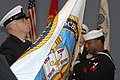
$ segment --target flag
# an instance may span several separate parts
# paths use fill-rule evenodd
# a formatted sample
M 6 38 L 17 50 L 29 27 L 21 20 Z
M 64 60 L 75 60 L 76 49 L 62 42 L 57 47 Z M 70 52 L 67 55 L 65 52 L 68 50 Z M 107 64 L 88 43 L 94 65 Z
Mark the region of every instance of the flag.
M 48 18 L 48 24 L 51 20 L 55 19 L 54 18 L 58 13 L 58 0 L 51 0 L 50 8 Z
M 30 39 L 31 42 L 34 42 L 36 39 L 36 13 L 35 0 L 29 0 L 28 3 L 28 16 L 30 17 L 31 29 L 31 30 L 27 36 L 29 40 Z
M 10 67 L 11 69 L 18 79 L 19 80 L 65 80 L 69 72 L 70 66 L 70 64 L 72 57 L 70 57 L 70 54 L 73 54 L 75 47 L 75 46 L 78 41 L 79 33 L 80 33 L 78 29 L 78 24 L 82 24 L 83 18 L 84 8 L 83 4 L 85 4 L 86 0 L 68 0 L 64 6 L 56 16 L 53 21 L 51 21 L 43 32 L 37 39 L 23 55 Z
M 98 22 L 98 27 L 99 29 L 103 29 L 104 35 L 105 33 L 105 39 L 104 48 L 110 50 L 110 26 L 109 13 L 108 4 L 107 0 L 101 0 L 99 13 Z
M 79 33 L 78 41 L 75 46 L 75 49 L 73 59 L 71 65 L 71 69 L 70 67 L 71 71 L 72 72 L 73 72 L 73 68 L 75 64 L 75 62 L 77 58 L 79 51 L 79 47 L 80 43 L 79 43 L 81 35 L 81 29 L 82 31 L 81 27 L 83 22 L 84 13 L 85 7 L 86 4 L 86 0 L 85 1 L 85 2 L 82 3 L 82 5 L 80 5 L 81 10 L 80 8 L 80 13 L 77 13 L 77 15 L 79 15 L 78 29 L 79 30 L 78 33 L 79 31 L 78 35 Z M 75 12 L 76 12 L 76 11 L 75 10 Z

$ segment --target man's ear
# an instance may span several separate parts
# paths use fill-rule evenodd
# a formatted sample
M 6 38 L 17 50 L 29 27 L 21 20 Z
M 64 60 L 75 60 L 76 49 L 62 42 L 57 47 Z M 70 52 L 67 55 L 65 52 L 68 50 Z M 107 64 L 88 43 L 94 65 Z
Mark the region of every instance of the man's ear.
M 13 21 L 9 24 L 9 28 L 12 30 L 15 30 L 16 28 L 14 21 Z

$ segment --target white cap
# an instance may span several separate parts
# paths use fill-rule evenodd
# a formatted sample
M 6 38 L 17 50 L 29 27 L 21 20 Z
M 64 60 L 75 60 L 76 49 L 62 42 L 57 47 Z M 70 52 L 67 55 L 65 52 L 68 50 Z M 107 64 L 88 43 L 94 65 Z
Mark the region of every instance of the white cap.
M 5 26 L 9 23 L 14 20 L 19 19 L 24 16 L 25 17 L 26 16 L 23 11 L 22 8 L 22 7 L 23 6 L 19 5 L 17 6 L 11 10 L 4 16 L 0 22 L 0 26 Z
M 83 36 L 85 40 L 85 41 L 93 39 L 100 37 L 104 35 L 102 31 L 103 30 L 93 30 L 84 35 Z
M 89 29 L 88 28 L 85 24 L 82 24 L 82 33 L 84 34 L 88 33 Z

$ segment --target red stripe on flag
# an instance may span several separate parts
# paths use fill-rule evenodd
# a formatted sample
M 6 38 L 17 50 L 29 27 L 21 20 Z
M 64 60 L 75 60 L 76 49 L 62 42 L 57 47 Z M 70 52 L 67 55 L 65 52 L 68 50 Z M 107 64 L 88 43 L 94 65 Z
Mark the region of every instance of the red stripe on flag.
M 31 26 L 31 30 L 29 34 L 29 37 L 32 42 L 34 42 L 36 38 L 36 10 L 34 1 L 30 0 L 29 0 L 28 11 L 28 15 L 30 18 Z
M 48 24 L 58 13 L 58 0 L 51 0 L 50 8 L 48 18 Z

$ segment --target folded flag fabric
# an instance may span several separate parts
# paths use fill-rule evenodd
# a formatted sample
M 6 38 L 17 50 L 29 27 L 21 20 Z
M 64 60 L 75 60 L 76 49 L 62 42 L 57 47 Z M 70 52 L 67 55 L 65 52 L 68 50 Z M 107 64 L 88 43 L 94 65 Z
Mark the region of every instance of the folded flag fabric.
M 51 0 L 51 2 L 49 12 L 48 19 L 47 23 L 49 23 L 52 19 L 53 21 L 54 17 L 58 14 L 58 0 Z
M 81 25 L 82 23 L 83 18 L 84 8 L 86 6 L 82 6 L 85 4 L 86 0 L 68 0 L 65 5 L 60 12 L 56 16 L 53 21 L 51 21 L 43 32 L 24 54 L 11 66 L 11 69 L 18 79 L 19 80 L 65 80 L 69 72 L 70 66 L 70 64 L 72 57 L 69 56 L 72 55 L 74 51 L 76 43 L 77 43 L 79 35 L 78 24 Z M 82 19 L 80 19 L 81 17 Z
M 109 9 L 108 0 L 101 0 L 100 5 L 100 7 L 98 19 L 98 28 L 103 30 L 103 31 L 105 35 L 105 37 L 104 48 L 109 50 L 110 52 L 110 24 L 109 13 Z

